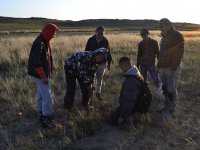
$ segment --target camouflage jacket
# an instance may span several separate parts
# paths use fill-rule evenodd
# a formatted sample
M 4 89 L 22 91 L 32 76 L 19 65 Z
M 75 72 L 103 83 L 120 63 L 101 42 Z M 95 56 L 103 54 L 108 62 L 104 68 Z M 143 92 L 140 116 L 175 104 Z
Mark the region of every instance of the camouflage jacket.
M 64 68 L 66 73 L 68 73 L 72 74 L 78 78 L 80 78 L 85 84 L 89 85 L 93 83 L 95 73 L 96 73 L 97 68 L 98 64 L 97 66 L 94 56 L 95 58 L 94 52 L 90 52 L 86 51 L 84 52 L 77 52 L 75 53 L 70 57 L 66 59 Z

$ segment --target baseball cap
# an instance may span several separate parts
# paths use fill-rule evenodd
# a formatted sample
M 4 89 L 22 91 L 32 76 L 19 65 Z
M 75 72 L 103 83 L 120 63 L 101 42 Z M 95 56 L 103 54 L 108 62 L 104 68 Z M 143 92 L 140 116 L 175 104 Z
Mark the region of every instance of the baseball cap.
M 159 21 L 158 26 L 158 27 L 162 27 L 164 25 L 170 25 L 171 23 L 171 21 L 170 20 L 166 18 L 163 18 Z
M 104 26 L 98 26 L 95 31 L 97 32 L 98 31 L 103 31 L 103 33 L 105 29 Z

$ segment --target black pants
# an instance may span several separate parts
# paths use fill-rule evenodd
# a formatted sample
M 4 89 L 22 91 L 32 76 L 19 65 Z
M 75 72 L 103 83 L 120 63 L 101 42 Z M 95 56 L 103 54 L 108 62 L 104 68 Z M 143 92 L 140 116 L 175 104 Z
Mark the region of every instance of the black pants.
M 66 79 L 67 89 L 64 99 L 64 108 L 66 109 L 70 109 L 72 108 L 74 103 L 74 99 L 76 87 L 76 78 L 78 81 L 81 89 L 82 95 L 82 105 L 84 106 L 88 106 L 88 103 L 91 96 L 91 94 L 89 94 L 89 89 L 88 91 L 87 87 L 80 78 L 78 78 L 73 75 L 69 73 L 65 73 Z

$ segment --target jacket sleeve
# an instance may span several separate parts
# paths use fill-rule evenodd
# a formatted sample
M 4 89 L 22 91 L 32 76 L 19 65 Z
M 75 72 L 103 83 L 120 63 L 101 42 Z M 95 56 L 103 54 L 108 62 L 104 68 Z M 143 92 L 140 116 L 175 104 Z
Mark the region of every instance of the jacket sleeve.
M 111 55 L 110 48 L 108 40 L 106 40 L 106 47 L 104 48 L 107 48 L 109 52 L 108 55 L 107 62 L 108 60 L 108 65 L 110 65 L 112 61 L 112 56 Z
M 90 51 L 91 49 L 90 45 L 91 41 L 89 38 L 86 44 L 85 51 Z
M 172 71 L 175 71 L 180 64 L 182 57 L 183 59 L 184 49 L 184 41 L 183 37 L 179 37 L 181 38 L 177 45 L 175 45 L 174 50 L 175 50 L 174 53 L 170 68 L 171 68 Z
M 158 43 L 159 42 L 155 41 L 155 49 L 154 47 L 155 51 L 155 52 L 157 60 L 158 62 L 159 54 L 159 48 Z
M 33 45 L 32 50 L 32 62 L 35 70 L 37 74 L 38 74 L 40 78 L 44 78 L 46 76 L 45 73 L 45 72 L 42 66 L 42 54 L 43 56 L 42 51 L 44 48 L 44 44 L 42 43 L 35 43 L 37 44 Z
M 121 94 L 120 92 L 121 104 L 120 117 L 126 118 L 130 116 L 131 115 L 137 101 L 139 90 L 137 86 L 137 85 L 132 82 L 128 81 L 125 81 L 123 86 L 122 89 Z
M 88 86 L 92 84 L 93 84 L 94 76 L 96 70 L 92 63 L 91 62 L 90 58 L 86 56 L 84 57 L 86 58 L 81 58 L 79 67 L 78 68 L 79 72 L 79 76 L 80 78 L 83 82 L 85 84 Z
M 140 58 L 142 53 L 141 44 L 139 42 L 138 47 L 137 60 L 137 68 L 139 68 L 140 64 Z

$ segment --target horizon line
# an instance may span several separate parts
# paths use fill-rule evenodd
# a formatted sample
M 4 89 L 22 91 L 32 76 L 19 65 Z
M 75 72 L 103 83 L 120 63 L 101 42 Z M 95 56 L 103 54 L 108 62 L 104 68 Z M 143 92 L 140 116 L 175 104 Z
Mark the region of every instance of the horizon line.
M 99 18 L 93 19 L 95 18 L 89 19 L 88 18 L 77 20 L 59 19 L 54 18 L 40 17 L 36 16 L 38 17 L 33 16 L 31 17 L 18 17 L 4 16 L 0 16 L 1 17 L 9 18 L 20 19 L 29 19 L 34 18 L 38 19 L 36 18 L 41 19 L 55 20 L 62 21 L 71 21 L 75 22 L 87 20 L 131 20 L 129 21 L 133 20 L 131 21 L 138 20 L 142 20 L 140 21 L 145 20 L 159 21 L 160 20 L 152 19 L 128 19 L 126 18 L 122 19 L 114 18 L 116 19 L 112 18 Z M 172 20 L 172 23 L 184 23 L 191 24 L 200 25 L 200 24 L 196 23 L 187 22 L 183 21 L 179 22 L 173 22 Z

